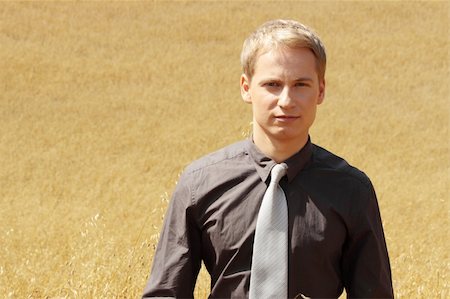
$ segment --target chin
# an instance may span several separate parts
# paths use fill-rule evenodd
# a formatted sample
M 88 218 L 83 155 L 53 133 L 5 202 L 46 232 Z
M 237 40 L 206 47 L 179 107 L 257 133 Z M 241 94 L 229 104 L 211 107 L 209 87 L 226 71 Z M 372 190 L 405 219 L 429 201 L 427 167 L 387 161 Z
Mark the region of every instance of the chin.
M 272 135 L 273 137 L 274 138 L 281 141 L 291 141 L 303 139 L 304 135 L 302 134 L 298 134 L 298 132 L 291 132 L 283 130 L 277 132 Z

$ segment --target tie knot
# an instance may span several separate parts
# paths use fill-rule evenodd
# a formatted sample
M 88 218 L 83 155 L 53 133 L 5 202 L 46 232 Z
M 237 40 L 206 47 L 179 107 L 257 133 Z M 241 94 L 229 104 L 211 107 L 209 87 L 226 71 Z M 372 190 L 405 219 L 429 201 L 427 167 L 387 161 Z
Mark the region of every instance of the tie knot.
M 281 164 L 277 164 L 272 168 L 271 173 L 271 183 L 273 183 L 278 184 L 282 177 L 286 175 L 287 169 L 287 165 L 283 163 Z

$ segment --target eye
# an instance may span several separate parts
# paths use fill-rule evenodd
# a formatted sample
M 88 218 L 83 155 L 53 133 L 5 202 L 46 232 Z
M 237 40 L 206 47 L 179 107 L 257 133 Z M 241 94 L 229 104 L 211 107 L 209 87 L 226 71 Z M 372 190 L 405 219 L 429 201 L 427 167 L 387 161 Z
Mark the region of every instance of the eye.
M 310 85 L 308 83 L 304 82 L 299 82 L 295 83 L 295 86 L 298 87 L 307 87 Z
M 263 84 L 263 86 L 270 87 L 276 87 L 280 86 L 280 84 L 276 82 L 267 82 Z

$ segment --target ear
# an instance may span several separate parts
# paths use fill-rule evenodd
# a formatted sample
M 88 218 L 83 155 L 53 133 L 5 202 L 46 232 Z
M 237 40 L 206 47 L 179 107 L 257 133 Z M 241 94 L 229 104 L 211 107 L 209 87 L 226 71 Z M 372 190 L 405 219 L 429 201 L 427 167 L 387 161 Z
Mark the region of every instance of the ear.
M 244 74 L 242 74 L 240 80 L 240 86 L 241 94 L 243 101 L 247 103 L 251 103 L 250 86 L 250 81 L 246 75 Z
M 319 105 L 320 104 L 323 102 L 325 95 L 325 79 L 321 79 L 320 81 L 319 79 L 319 95 L 317 104 Z

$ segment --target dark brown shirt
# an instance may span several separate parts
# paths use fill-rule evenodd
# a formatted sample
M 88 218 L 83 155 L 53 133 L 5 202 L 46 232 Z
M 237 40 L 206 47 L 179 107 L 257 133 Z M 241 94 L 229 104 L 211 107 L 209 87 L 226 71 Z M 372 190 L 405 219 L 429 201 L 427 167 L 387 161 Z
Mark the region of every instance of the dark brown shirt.
M 248 298 L 253 241 L 258 211 L 269 180 L 270 170 L 276 163 L 260 152 L 250 139 L 229 146 L 192 163 L 180 177 L 169 206 L 154 259 L 150 278 L 142 297 L 164 297 L 191 298 L 202 260 L 211 276 L 211 289 L 210 298 Z M 345 288 L 349 298 L 393 298 L 389 260 L 376 195 L 368 177 L 342 159 L 308 141 L 304 148 L 285 162 L 288 166 L 288 173 L 280 183 L 286 195 L 289 213 L 289 297 L 304 296 L 315 298 L 337 298 Z

